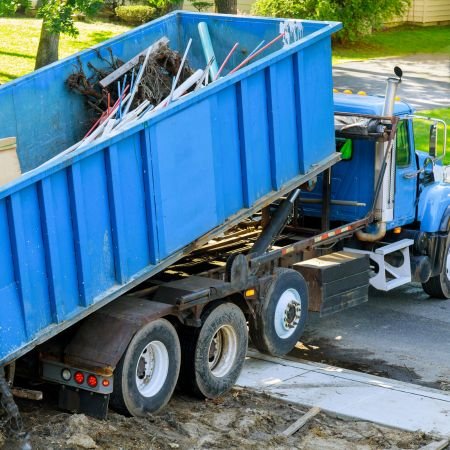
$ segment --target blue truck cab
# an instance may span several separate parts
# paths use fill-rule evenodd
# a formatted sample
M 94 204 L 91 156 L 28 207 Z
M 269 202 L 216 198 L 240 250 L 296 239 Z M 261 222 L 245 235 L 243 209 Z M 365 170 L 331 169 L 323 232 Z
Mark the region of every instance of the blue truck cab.
M 396 100 L 392 113 L 398 120 L 392 155 L 385 174 L 387 203 L 383 206 L 391 209 L 392 213 L 385 222 L 385 228 L 382 234 L 371 239 L 369 235 L 377 233 L 376 221 L 369 225 L 364 233 L 356 234 L 346 245 L 354 251 L 367 253 L 375 265 L 377 274 L 371 280 L 371 284 L 378 289 L 388 290 L 410 281 L 419 281 L 430 296 L 449 298 L 448 262 L 449 256 L 448 239 L 450 207 L 450 181 L 442 160 L 446 149 L 436 149 L 435 135 L 430 140 L 430 149 L 416 148 L 414 136 L 414 123 L 416 119 L 430 121 L 432 130 L 439 126 L 446 136 L 446 125 L 439 120 L 414 115 L 414 110 L 408 103 Z M 329 216 L 330 222 L 345 223 L 361 220 L 370 213 L 374 204 L 374 189 L 377 173 L 376 141 L 356 134 L 351 140 L 348 154 L 342 153 L 343 159 L 331 169 L 331 198 Z M 345 113 L 354 115 L 383 116 L 386 97 L 334 92 L 334 114 Z M 304 216 L 321 216 L 323 208 L 320 203 L 323 196 L 322 183 L 318 183 L 312 192 L 303 194 L 306 203 L 301 205 Z M 379 256 L 387 250 L 390 259 L 390 263 Z M 405 257 L 410 260 L 408 265 L 398 261 Z M 337 137 L 337 146 L 346 139 Z M 382 220 L 383 211 L 379 211 L 378 221 Z

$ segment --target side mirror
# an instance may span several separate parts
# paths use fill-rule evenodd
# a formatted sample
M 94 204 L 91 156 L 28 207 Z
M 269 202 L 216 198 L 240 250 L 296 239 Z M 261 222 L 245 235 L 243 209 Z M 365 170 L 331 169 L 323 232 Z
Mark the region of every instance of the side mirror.
M 434 123 L 430 126 L 429 143 L 429 156 L 434 158 L 436 157 L 437 139 L 437 125 L 438 124 Z

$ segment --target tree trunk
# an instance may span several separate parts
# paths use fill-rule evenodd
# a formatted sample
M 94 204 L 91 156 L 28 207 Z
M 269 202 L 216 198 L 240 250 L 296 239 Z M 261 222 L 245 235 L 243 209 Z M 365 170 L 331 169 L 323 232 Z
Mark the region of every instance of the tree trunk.
M 237 0 L 215 0 L 215 2 L 216 12 L 220 13 L 231 14 L 237 14 Z
M 49 32 L 46 28 L 44 22 L 43 22 L 41 30 L 40 38 L 36 60 L 35 66 L 35 70 L 45 66 L 49 64 L 58 60 L 58 52 L 60 33 L 55 33 Z

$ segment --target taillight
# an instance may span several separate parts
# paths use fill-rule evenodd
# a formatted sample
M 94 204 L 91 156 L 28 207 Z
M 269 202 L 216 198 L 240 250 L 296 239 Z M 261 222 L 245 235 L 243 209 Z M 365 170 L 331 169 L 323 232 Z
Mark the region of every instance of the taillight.
M 74 377 L 74 381 L 78 384 L 82 384 L 83 383 L 85 378 L 83 373 L 78 371 L 78 372 L 75 373 L 73 379 Z
M 110 383 L 109 379 L 103 379 L 102 384 L 105 387 L 109 387 Z
M 87 379 L 87 383 L 89 387 L 93 388 L 97 387 L 98 382 L 97 377 L 93 375 L 89 375 Z

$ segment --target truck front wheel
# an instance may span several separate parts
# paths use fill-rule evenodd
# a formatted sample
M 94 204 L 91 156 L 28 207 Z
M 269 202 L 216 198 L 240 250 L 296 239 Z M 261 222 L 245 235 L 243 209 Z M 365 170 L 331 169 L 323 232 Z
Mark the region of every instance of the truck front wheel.
M 135 416 L 144 416 L 148 413 L 155 413 L 165 406 L 170 399 L 175 388 L 179 373 L 181 358 L 180 345 L 177 333 L 172 324 L 165 319 L 159 319 L 146 325 L 135 334 L 116 368 L 114 375 L 114 388 L 111 397 L 111 406 L 118 411 L 125 414 Z
M 443 259 L 441 273 L 438 275 L 432 277 L 426 282 L 422 284 L 423 290 L 430 296 L 435 298 L 446 299 L 450 299 L 450 234 L 446 241 L 446 246 Z
M 231 303 L 223 303 L 205 313 L 203 325 L 200 329 L 188 328 L 181 330 L 182 362 L 179 383 L 180 388 L 199 397 L 208 398 L 215 398 L 230 390 L 235 383 L 242 369 L 246 357 L 248 342 L 248 334 L 245 316 L 239 307 Z
M 260 308 L 256 312 L 256 318 L 251 317 L 249 321 L 249 329 L 252 342 L 255 347 L 262 352 L 275 356 L 281 356 L 287 354 L 297 343 L 305 328 L 308 311 L 308 291 L 306 283 L 302 275 L 291 269 L 278 269 L 261 302 Z

